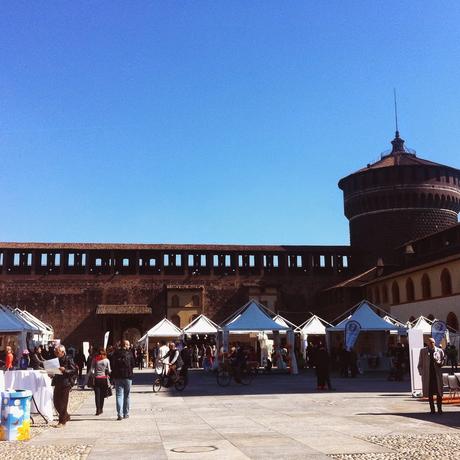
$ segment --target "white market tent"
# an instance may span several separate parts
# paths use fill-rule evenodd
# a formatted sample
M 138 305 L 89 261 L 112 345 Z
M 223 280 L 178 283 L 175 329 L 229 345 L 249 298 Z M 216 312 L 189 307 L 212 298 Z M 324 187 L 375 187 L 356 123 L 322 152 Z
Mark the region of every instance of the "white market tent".
M 423 316 L 421 316 L 415 320 L 411 323 L 411 329 L 420 330 L 422 330 L 424 335 L 431 335 L 431 329 L 433 321 Z
M 307 350 L 308 336 L 311 335 L 326 335 L 326 327 L 333 325 L 329 323 L 316 315 L 313 316 L 300 325 L 296 330 L 296 332 L 300 332 L 302 340 L 301 341 L 301 351 L 305 359 L 306 348 Z
M 316 315 L 314 315 L 303 323 L 297 328 L 297 331 L 305 335 L 326 335 L 326 327 L 332 327 L 332 324 L 329 323 Z
M 183 333 L 181 329 L 176 326 L 170 321 L 166 318 L 164 318 L 150 329 L 147 333 L 138 340 L 138 343 L 143 342 L 145 343 L 146 350 L 147 356 L 147 362 L 149 362 L 149 338 L 161 338 L 166 339 L 177 338 L 182 337 Z
M 297 373 L 297 364 L 294 351 L 294 339 L 293 328 L 289 327 L 286 322 L 288 320 L 278 318 L 278 322 L 273 319 L 277 315 L 256 300 L 252 299 L 233 314 L 228 321 L 226 321 L 222 327 L 224 334 L 224 349 L 227 349 L 228 337 L 229 334 L 241 334 L 255 332 L 264 333 L 271 332 L 278 333 L 283 332 L 287 333 L 287 340 L 291 349 L 290 357 L 291 359 L 292 373 Z
M 360 355 L 363 359 L 361 363 L 364 367 L 367 358 L 378 356 L 380 361 L 380 369 L 388 368 L 390 364 L 387 359 L 383 355 L 388 346 L 388 335 L 392 333 L 395 334 L 400 334 L 406 329 L 389 322 L 379 316 L 374 310 L 384 311 L 367 301 L 363 300 L 356 306 L 351 309 L 352 313 L 335 326 L 326 328 L 328 334 L 337 332 L 344 333 L 346 326 L 349 321 L 356 321 L 360 324 L 361 328 L 357 344 L 362 340 L 363 347 L 361 351 L 365 354 Z M 328 336 L 329 341 L 331 336 Z
M 347 323 L 352 320 L 357 321 L 361 327 L 361 331 L 398 331 L 399 327 L 387 321 L 378 315 L 371 307 L 371 303 L 365 300 L 358 304 L 353 313 L 334 326 L 326 328 L 328 332 L 344 332 Z
M 145 335 L 138 340 L 138 342 L 148 342 L 149 337 L 164 338 L 180 338 L 183 334 L 182 330 L 176 326 L 170 321 L 166 318 L 164 318 L 150 329 Z
M 27 339 L 28 334 L 38 333 L 38 329 L 18 315 L 14 313 L 12 309 L 7 306 L 0 305 L 0 335 L 16 337 L 16 340 L 8 339 L 7 340 L 15 342 L 17 346 L 16 352 L 19 356 L 23 350 L 27 348 Z M 5 346 L 7 344 L 5 340 L 4 342 Z
M 188 325 L 183 329 L 183 334 L 194 335 L 208 335 L 217 334 L 220 329 L 218 325 L 210 319 L 205 316 L 206 315 L 201 314 L 196 318 Z
M 28 311 L 17 308 L 12 310 L 14 314 L 18 316 L 25 321 L 34 328 L 38 331 L 34 334 L 32 343 L 29 343 L 29 347 L 31 348 L 37 344 L 46 344 L 53 339 L 54 335 L 54 331 L 52 327 L 46 324 L 33 315 Z
M 222 326 L 223 332 L 236 333 L 243 333 L 265 331 L 287 331 L 292 329 L 289 326 L 280 324 L 273 319 L 268 312 L 275 314 L 255 300 L 251 300 L 234 313 L 226 323 Z
M 432 324 L 437 320 L 431 320 L 422 315 L 410 324 L 410 328 L 413 329 L 422 331 L 423 335 L 432 336 Z M 446 342 L 451 342 L 452 340 L 457 341 L 455 332 L 452 329 L 453 335 L 449 329 L 451 328 L 447 327 L 445 337 Z

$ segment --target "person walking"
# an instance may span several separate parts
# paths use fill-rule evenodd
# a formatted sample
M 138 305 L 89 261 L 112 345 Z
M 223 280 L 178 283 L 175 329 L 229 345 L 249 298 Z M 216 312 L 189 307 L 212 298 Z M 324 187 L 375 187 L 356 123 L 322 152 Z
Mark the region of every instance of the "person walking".
M 192 352 L 187 343 L 185 343 L 183 348 L 180 353 L 183 363 L 181 374 L 184 378 L 185 383 L 188 384 L 188 370 L 191 366 L 192 362 Z
M 116 398 L 117 420 L 121 420 L 129 417 L 130 401 L 130 391 L 132 383 L 133 374 L 133 370 L 135 366 L 134 358 L 130 348 L 130 344 L 128 340 L 124 340 L 121 347 L 114 352 L 112 360 L 113 361 L 112 376 L 115 386 Z
M 317 390 L 325 390 L 326 386 L 329 391 L 333 390 L 330 380 L 330 358 L 328 353 L 324 345 L 321 342 L 315 354 L 315 366 L 317 378 Z
M 81 388 L 84 389 L 87 385 L 88 387 L 89 379 L 91 374 L 90 369 L 91 371 L 91 365 L 93 360 L 96 355 L 96 351 L 93 346 L 90 346 L 89 350 L 88 351 L 88 356 L 85 363 L 86 367 L 86 372 Z
M 195 344 L 192 349 L 192 367 L 194 368 L 198 368 L 199 366 L 199 353 L 198 346 Z
M 457 349 L 454 344 L 449 344 L 446 348 L 445 352 L 447 359 L 447 365 L 451 365 L 451 370 L 450 374 L 453 375 L 456 371 L 457 373 L 458 365 L 458 353 Z
M 140 346 L 137 349 L 137 362 L 139 370 L 142 370 L 144 367 L 145 352 L 145 348 Z
M 209 344 L 205 346 L 204 356 L 203 363 L 203 367 L 206 372 L 212 369 L 212 349 L 210 345 Z
M 66 350 L 64 345 L 58 345 L 54 350 L 55 356 L 59 361 L 59 368 L 60 374 L 54 374 L 52 381 L 52 386 L 54 386 L 53 400 L 54 406 L 59 415 L 57 428 L 62 428 L 70 420 L 70 416 L 67 410 L 70 390 L 74 383 L 77 373 L 77 368 L 71 357 L 66 354 Z
M 90 372 L 94 374 L 94 387 L 96 410 L 96 416 L 97 416 L 103 413 L 103 409 L 105 398 L 107 395 L 109 384 L 109 376 L 111 372 L 111 366 L 105 350 L 101 348 L 98 353 L 93 359 Z
M 435 411 L 433 396 L 436 395 L 436 399 L 438 411 L 439 414 L 442 414 L 442 395 L 443 391 L 442 368 L 444 361 L 444 351 L 435 345 L 435 340 L 429 337 L 427 347 L 420 349 L 418 368 L 419 373 L 422 378 L 422 388 L 423 396 L 429 398 L 430 410 L 433 415 Z
M 358 356 L 356 352 L 352 347 L 348 352 L 348 360 L 350 372 L 352 378 L 355 378 L 359 371 L 358 370 Z
M 80 349 L 79 349 L 76 354 L 74 360 L 75 363 L 78 367 L 78 380 L 80 384 L 82 380 L 83 370 L 86 360 L 82 350 Z

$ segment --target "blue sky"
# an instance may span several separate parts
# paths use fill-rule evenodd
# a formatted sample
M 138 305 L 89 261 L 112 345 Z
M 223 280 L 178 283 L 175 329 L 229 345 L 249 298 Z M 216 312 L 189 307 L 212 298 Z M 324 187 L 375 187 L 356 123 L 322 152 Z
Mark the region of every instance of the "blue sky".
M 3 225 L 0 230 L 1 241 L 295 244 L 348 244 L 348 226 L 337 181 L 375 159 L 389 147 L 394 131 L 392 90 L 397 87 L 401 135 L 420 156 L 460 168 L 460 2 L 378 1 L 290 1 L 82 1 L 3 2 L 0 7 L 0 145 Z

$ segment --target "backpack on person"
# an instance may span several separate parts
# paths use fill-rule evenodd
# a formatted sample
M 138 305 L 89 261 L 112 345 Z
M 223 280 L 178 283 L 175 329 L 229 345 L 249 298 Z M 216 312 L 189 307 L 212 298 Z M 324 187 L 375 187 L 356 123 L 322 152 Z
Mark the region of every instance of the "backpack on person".
M 119 370 L 127 371 L 131 372 L 131 362 L 129 354 L 130 353 L 125 351 L 121 351 L 116 354 L 114 362 L 115 367 Z

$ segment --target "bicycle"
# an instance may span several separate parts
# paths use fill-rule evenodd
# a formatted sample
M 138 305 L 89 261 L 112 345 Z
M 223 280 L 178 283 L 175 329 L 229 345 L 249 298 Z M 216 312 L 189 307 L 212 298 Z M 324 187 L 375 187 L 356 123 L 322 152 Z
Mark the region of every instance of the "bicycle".
M 165 373 L 165 369 L 166 365 L 164 363 L 161 373 L 156 375 L 153 382 L 153 392 L 158 393 L 162 387 L 168 387 L 170 382 L 172 383 L 177 391 L 183 391 L 187 385 L 187 380 L 185 374 L 182 370 L 174 376 L 168 375 Z
M 224 387 L 229 385 L 232 379 L 235 379 L 235 369 L 228 361 L 220 364 L 217 373 L 217 381 L 218 385 Z M 250 385 L 255 375 L 254 370 L 246 364 L 241 367 L 239 375 L 239 379 L 241 384 L 246 385 Z

